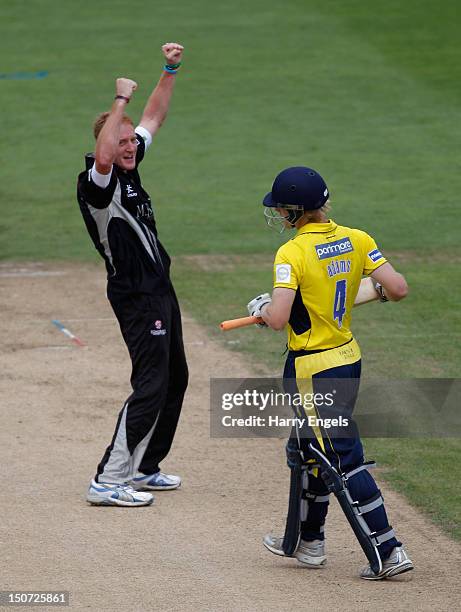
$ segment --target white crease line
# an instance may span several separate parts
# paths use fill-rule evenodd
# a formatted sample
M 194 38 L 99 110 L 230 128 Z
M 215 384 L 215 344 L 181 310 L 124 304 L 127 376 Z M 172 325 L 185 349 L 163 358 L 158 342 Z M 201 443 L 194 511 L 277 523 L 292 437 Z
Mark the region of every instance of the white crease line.
M 33 347 L 23 348 L 19 350 L 72 350 L 73 346 L 69 346 L 55 345 L 57 346 L 51 346 Z
M 68 318 L 62 319 L 69 323 L 75 322 L 87 322 L 91 321 L 102 322 L 117 322 L 116 318 L 114 317 L 100 318 L 95 318 L 90 317 L 86 318 L 74 318 L 66 319 Z
M 63 272 L 55 271 L 57 272 L 47 271 L 38 271 L 34 272 L 26 270 L 22 271 L 18 271 L 6 272 L 0 272 L 0 277 L 4 278 L 27 277 L 49 277 L 62 276 L 67 274 L 67 272 Z
M 77 318 L 68 318 L 62 317 L 62 320 L 67 323 L 90 322 L 110 322 L 117 323 L 116 316 L 112 317 L 107 317 L 99 318 L 95 317 Z M 51 319 L 45 318 L 41 319 L 20 319 L 13 321 L 10 319 L 8 319 L 9 324 L 12 322 L 18 324 L 35 323 L 40 323 L 44 322 L 49 323 Z M 1 321 L 8 320 L 0 316 L 0 321 Z M 188 322 L 183 319 L 182 320 L 184 322 Z M 188 321 L 192 323 L 192 320 Z
M 68 322 L 88 322 L 92 321 L 99 322 L 117 322 L 114 316 L 110 318 L 88 318 L 66 319 L 62 319 Z M 26 319 L 13 321 L 13 323 L 20 324 L 37 323 L 41 323 L 45 322 L 49 324 L 50 320 L 49 318 L 46 319 Z M 0 318 L 0 321 L 5 319 Z

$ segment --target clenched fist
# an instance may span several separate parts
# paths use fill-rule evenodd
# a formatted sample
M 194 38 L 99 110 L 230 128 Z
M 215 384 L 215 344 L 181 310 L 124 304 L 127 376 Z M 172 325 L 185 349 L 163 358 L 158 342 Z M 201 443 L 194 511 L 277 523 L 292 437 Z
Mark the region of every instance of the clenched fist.
M 137 88 L 137 83 L 131 79 L 125 78 L 118 78 L 116 81 L 116 95 L 124 96 L 130 100 L 133 93 Z
M 166 65 L 175 65 L 181 61 L 184 48 L 181 44 L 170 42 L 172 43 L 167 43 L 162 46 L 162 51 L 166 61 Z

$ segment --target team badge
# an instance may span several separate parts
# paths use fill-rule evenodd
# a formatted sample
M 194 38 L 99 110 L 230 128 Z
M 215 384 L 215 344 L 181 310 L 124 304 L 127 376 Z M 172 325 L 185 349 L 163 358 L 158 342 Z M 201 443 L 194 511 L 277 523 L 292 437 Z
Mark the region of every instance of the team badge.
M 158 336 L 165 335 L 167 330 L 163 328 L 163 324 L 161 320 L 156 320 L 154 323 L 154 329 L 150 329 L 150 334 L 154 336 Z
M 291 283 L 291 264 L 276 264 L 276 282 L 283 283 Z

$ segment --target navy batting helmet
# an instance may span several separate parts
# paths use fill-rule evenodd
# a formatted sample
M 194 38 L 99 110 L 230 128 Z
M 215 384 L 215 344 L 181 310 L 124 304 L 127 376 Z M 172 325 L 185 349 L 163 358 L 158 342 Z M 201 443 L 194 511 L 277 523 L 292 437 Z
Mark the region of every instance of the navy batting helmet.
M 304 210 L 314 210 L 322 207 L 329 198 L 329 194 L 327 186 L 322 177 L 312 168 L 302 167 L 291 167 L 284 170 L 278 174 L 274 181 L 271 192 L 266 195 L 263 201 L 264 205 L 270 207 L 278 207 L 283 208 L 287 205 L 297 205 L 302 206 Z
M 322 177 L 313 169 L 306 167 L 299 166 L 285 169 L 276 176 L 271 191 L 263 198 L 266 220 L 270 226 L 281 226 L 282 232 L 286 221 L 293 226 L 305 212 L 321 208 L 329 198 L 329 192 L 326 184 Z M 288 211 L 288 216 L 280 217 L 272 208 L 282 208 Z

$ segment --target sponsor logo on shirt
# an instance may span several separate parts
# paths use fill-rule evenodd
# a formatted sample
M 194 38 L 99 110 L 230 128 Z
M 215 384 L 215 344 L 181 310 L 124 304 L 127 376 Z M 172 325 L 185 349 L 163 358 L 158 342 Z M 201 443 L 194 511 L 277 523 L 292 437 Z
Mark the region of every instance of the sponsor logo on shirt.
M 153 216 L 153 212 L 150 203 L 143 203 L 138 205 L 137 204 L 136 218 L 139 219 L 145 219 L 150 220 Z
M 319 260 L 333 257 L 347 253 L 351 252 L 354 250 L 351 242 L 348 236 L 344 238 L 334 242 L 317 245 L 315 247 Z
M 368 256 L 371 260 L 374 263 L 380 259 L 381 258 L 383 258 L 383 256 L 379 249 L 375 249 L 368 253 Z
M 276 282 L 283 283 L 291 283 L 291 264 L 276 264 Z

